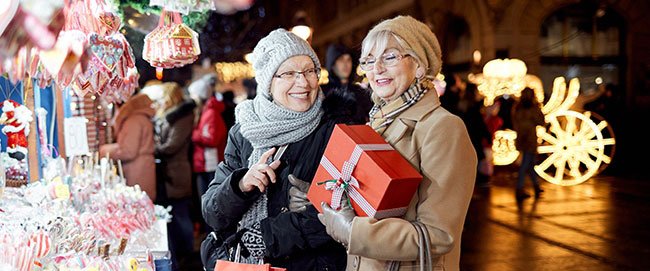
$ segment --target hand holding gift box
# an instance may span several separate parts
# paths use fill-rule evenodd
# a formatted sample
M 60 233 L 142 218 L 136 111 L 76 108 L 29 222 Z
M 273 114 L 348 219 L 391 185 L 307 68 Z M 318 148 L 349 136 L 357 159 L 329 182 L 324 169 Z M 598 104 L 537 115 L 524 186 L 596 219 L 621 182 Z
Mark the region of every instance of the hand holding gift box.
M 423 177 L 411 165 L 378 134 L 370 127 L 366 125 L 348 125 L 338 124 L 334 129 L 310 188 L 307 197 L 319 211 L 323 212 L 320 202 L 325 202 L 331 205 L 333 209 L 338 209 L 343 204 L 351 204 L 357 215 L 373 217 L 379 219 L 387 217 L 398 217 L 404 215 Z M 340 202 L 344 193 L 348 195 L 350 203 Z

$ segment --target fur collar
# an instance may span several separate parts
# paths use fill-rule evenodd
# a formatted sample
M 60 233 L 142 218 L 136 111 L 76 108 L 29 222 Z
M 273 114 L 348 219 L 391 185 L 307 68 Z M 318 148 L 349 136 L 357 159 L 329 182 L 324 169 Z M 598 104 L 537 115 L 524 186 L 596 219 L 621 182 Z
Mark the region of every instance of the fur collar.
M 196 107 L 196 103 L 192 100 L 186 100 L 177 106 L 168 111 L 165 115 L 165 120 L 170 124 L 172 124 L 186 116 L 192 113 L 193 113 L 194 108 Z

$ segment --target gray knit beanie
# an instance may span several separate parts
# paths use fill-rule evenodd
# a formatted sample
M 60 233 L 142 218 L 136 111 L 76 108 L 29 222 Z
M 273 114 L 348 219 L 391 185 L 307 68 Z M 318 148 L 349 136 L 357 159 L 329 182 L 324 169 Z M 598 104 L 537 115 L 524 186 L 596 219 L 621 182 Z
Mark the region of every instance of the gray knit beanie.
M 439 43 L 435 35 L 428 26 L 410 16 L 397 16 L 395 18 L 383 21 L 371 29 L 367 35 L 368 36 L 374 35 L 381 31 L 388 31 L 394 33 L 407 43 L 410 48 L 415 52 L 418 57 L 428 69 L 426 73 L 435 76 L 440 72 L 442 64 L 442 56 Z
M 310 57 L 313 61 L 317 69 L 321 68 L 320 62 L 314 51 L 308 43 L 296 35 L 284 29 L 280 28 L 271 32 L 265 37 L 260 40 L 254 49 L 252 55 L 253 59 L 252 61 L 255 74 L 255 78 L 257 82 L 257 94 L 263 95 L 270 100 L 271 99 L 270 90 L 271 81 L 277 70 L 282 63 L 293 56 L 305 55 Z

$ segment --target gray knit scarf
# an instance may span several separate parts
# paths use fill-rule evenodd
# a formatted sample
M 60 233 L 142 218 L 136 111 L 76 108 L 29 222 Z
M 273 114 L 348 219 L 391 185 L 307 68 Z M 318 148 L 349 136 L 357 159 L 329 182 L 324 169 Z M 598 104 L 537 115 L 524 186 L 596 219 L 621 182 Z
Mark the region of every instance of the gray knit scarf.
M 323 96 L 322 91 L 319 90 L 319 95 L 314 104 L 308 111 L 302 112 L 298 112 L 287 109 L 269 100 L 262 95 L 258 95 L 252 100 L 248 100 L 241 103 L 235 109 L 236 120 L 240 125 L 240 133 L 252 144 L 253 150 L 248 160 L 249 167 L 257 163 L 263 153 L 273 147 L 277 147 L 299 141 L 309 135 L 316 129 L 320 122 L 323 112 L 321 108 Z M 244 215 L 239 224 L 239 229 L 250 227 L 268 216 L 267 203 L 268 199 L 264 193 L 249 209 Z M 257 259 L 242 259 L 242 262 L 257 263 Z

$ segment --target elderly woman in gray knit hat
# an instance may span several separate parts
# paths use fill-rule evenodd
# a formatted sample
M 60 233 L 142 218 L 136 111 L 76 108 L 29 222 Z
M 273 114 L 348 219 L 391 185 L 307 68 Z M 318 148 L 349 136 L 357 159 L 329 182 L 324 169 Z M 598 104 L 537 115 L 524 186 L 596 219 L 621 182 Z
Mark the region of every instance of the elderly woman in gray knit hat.
M 202 200 L 202 213 L 207 222 L 214 230 L 202 244 L 201 256 L 206 268 L 212 270 L 216 259 L 232 259 L 232 254 L 240 253 L 242 263 L 257 263 L 262 261 L 291 270 L 345 270 L 346 256 L 344 247 L 332 239 L 318 219 L 316 209 L 307 202 L 305 193 L 313 177 L 334 125 L 350 119 L 337 113 L 337 108 L 323 108 L 323 95 L 318 83 L 321 65 L 313 49 L 302 39 L 283 29 L 277 29 L 258 42 L 253 52 L 253 67 L 256 73 L 257 95 L 253 100 L 244 101 L 236 107 L 236 123 L 230 131 L 225 153 L 225 160 L 219 165 L 215 176 Z M 334 101 L 327 104 L 342 104 Z
M 463 121 L 440 106 L 440 102 L 432 82 L 434 77 L 441 70 L 441 50 L 436 37 L 426 25 L 408 16 L 400 16 L 382 22 L 371 29 L 362 43 L 361 68 L 366 71 L 375 104 L 370 113 L 370 125 L 379 133 L 423 175 L 423 179 L 403 218 L 390 218 L 379 220 L 367 217 L 356 217 L 352 209 L 346 208 L 336 211 L 323 204 L 324 213 L 318 216 L 331 236 L 346 245 L 349 256 L 347 264 L 349 270 L 459 270 L 461 232 L 473 189 L 477 162 L 476 156 Z M 428 263 L 421 260 L 430 259 Z

